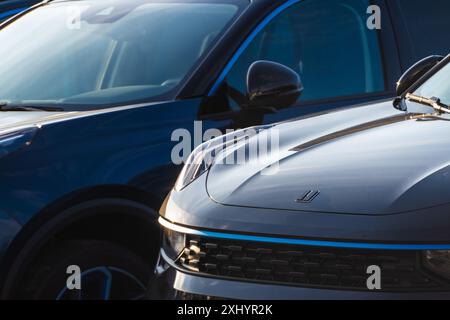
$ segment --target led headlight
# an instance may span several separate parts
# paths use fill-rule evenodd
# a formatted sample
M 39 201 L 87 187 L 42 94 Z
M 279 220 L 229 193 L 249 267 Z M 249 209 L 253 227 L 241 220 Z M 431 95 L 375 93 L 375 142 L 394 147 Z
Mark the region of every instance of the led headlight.
M 0 158 L 8 154 L 16 151 L 25 146 L 31 144 L 33 138 L 38 128 L 36 126 L 31 128 L 27 128 L 16 131 L 3 134 L 0 134 Z
M 223 151 L 232 152 L 234 148 L 230 148 L 231 146 L 238 147 L 238 142 L 242 142 L 248 138 L 255 135 L 259 132 L 272 126 L 260 126 L 251 128 L 243 129 L 231 132 L 202 144 L 195 149 L 188 158 L 185 165 L 180 174 L 175 185 L 175 190 L 180 191 L 203 174 L 209 170 L 211 166 Z
M 166 228 L 165 227 L 163 235 L 163 251 L 168 257 L 174 261 L 176 261 L 184 250 L 186 246 L 186 236 L 184 233 L 180 233 Z
M 224 149 L 226 145 L 234 142 L 237 135 L 240 131 L 237 131 L 211 140 L 198 146 L 189 156 L 179 176 L 175 185 L 175 190 L 180 191 L 203 174 L 208 171 L 214 161 L 215 157 Z
M 435 274 L 450 280 L 450 250 L 429 250 L 424 252 L 423 256 L 424 264 L 427 269 Z
M 211 164 L 211 158 L 207 155 L 208 145 L 202 144 L 194 150 L 188 158 L 185 165 L 182 170 L 176 182 L 175 186 L 175 190 L 178 191 L 182 190 L 184 188 L 199 177 L 208 170 Z

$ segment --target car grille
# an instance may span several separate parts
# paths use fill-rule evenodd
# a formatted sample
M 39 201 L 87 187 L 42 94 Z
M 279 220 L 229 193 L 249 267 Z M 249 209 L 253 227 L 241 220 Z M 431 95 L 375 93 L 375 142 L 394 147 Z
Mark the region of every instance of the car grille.
M 244 241 L 233 241 L 192 236 L 188 240 L 188 245 L 178 261 L 181 266 L 192 271 L 223 278 L 240 279 L 247 281 L 265 282 L 306 287 L 367 290 L 368 267 L 374 265 L 379 266 L 381 270 L 381 291 L 410 291 L 439 290 L 448 287 L 446 283 L 428 274 L 420 264 L 420 251 L 361 250 L 274 244 Z

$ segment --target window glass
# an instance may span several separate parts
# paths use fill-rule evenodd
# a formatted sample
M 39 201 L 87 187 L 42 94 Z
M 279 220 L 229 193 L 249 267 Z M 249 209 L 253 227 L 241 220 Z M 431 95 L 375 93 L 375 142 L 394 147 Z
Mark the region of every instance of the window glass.
M 434 75 L 417 90 L 414 94 L 428 98 L 439 98 L 442 103 L 449 105 L 450 103 L 450 84 L 448 80 L 450 75 L 450 63 L 449 63 Z
M 450 44 L 448 41 L 448 35 L 450 31 L 449 15 L 450 11 L 450 1 L 446 0 L 396 0 L 399 7 L 399 13 L 407 29 L 407 35 L 412 51 L 408 47 L 408 52 L 404 52 L 410 57 L 407 62 L 407 68 L 424 57 L 435 54 L 447 55 L 450 51 Z M 399 50 L 403 50 L 402 45 Z
M 33 10 L 0 31 L 0 56 L 2 60 L 0 67 L 0 100 L 13 104 L 54 105 L 70 110 L 82 110 L 150 100 L 173 99 L 176 89 L 209 51 L 237 14 L 239 7 L 231 2 L 164 2 L 133 0 L 82 0 L 75 2 L 51 2 L 47 5 Z
M 288 66 L 300 74 L 305 88 L 301 101 L 307 101 L 378 92 L 384 91 L 385 87 L 377 30 L 368 30 L 366 22 L 368 18 L 367 9 L 370 3 L 366 0 L 306 0 L 287 9 L 262 30 L 238 60 L 228 75 L 227 80 L 228 85 L 244 94 L 246 87 L 246 74 L 249 67 L 256 60 L 268 60 L 277 62 Z

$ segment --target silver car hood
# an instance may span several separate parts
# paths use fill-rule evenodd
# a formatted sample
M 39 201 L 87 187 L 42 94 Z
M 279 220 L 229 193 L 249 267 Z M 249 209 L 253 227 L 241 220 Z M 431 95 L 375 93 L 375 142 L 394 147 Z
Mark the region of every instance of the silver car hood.
M 393 108 L 391 102 L 383 102 L 281 124 L 275 127 L 280 135 L 280 145 L 279 152 L 271 157 L 272 171 L 267 171 L 267 163 L 249 163 L 241 165 L 231 165 L 215 164 L 208 173 L 207 188 L 210 197 L 217 202 L 226 205 L 240 206 L 281 210 L 291 210 L 370 215 L 383 215 L 399 213 L 450 203 L 450 122 L 445 119 L 407 119 L 406 114 Z M 296 201 L 310 191 L 320 193 L 311 201 Z

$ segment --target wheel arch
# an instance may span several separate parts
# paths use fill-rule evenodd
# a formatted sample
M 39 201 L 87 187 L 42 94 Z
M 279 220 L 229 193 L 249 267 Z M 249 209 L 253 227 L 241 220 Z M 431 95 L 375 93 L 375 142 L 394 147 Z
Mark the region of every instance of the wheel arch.
M 1 298 L 10 298 L 16 296 L 18 287 L 23 281 L 25 272 L 40 255 L 48 248 L 62 239 L 80 236 L 93 237 L 93 231 L 100 227 L 99 232 L 95 232 L 96 238 L 111 241 L 125 245 L 142 256 L 147 249 L 151 250 L 149 257 L 159 251 L 160 235 L 157 219 L 159 207 L 162 201 L 152 194 L 132 186 L 110 185 L 88 188 L 74 192 L 61 198 L 44 208 L 28 222 L 10 244 L 4 256 L 0 270 L 1 280 L 0 278 Z M 146 242 L 141 246 L 131 247 L 141 241 Z M 107 218 L 109 223 L 105 224 Z

